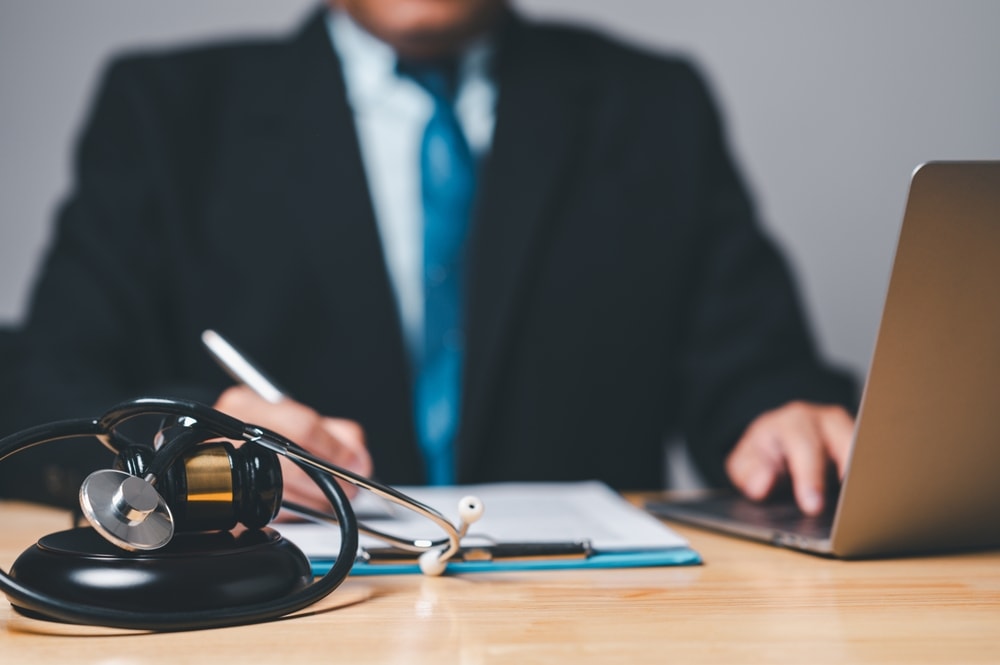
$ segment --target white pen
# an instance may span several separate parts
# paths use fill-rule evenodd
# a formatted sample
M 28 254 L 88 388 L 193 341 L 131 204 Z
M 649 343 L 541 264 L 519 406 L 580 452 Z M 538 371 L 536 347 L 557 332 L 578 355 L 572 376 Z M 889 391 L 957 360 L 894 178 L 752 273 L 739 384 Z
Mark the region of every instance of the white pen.
M 204 345 L 215 360 L 234 380 L 248 387 L 265 400 L 271 403 L 280 403 L 285 397 L 284 393 L 267 378 L 259 369 L 224 338 L 214 330 L 208 329 L 202 333 L 201 338 Z

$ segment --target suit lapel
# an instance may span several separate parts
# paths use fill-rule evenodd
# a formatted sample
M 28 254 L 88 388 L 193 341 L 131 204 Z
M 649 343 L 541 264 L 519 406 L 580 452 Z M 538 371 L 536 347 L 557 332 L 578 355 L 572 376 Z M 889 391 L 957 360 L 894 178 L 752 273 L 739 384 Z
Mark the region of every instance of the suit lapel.
M 301 40 L 298 63 L 291 63 L 297 79 L 288 97 L 289 171 L 287 175 L 288 203 L 293 212 L 289 220 L 293 230 L 303 235 L 307 259 L 332 291 L 331 296 L 339 301 L 359 291 L 344 286 L 363 284 L 375 287 L 383 296 L 389 293 L 383 258 L 351 111 L 347 103 L 340 67 L 329 41 L 322 21 L 313 21 Z M 346 282 L 336 278 L 351 276 Z
M 289 232 L 301 235 L 307 266 L 327 288 L 330 305 L 337 325 L 352 326 L 348 337 L 355 348 L 346 349 L 349 376 L 365 385 L 353 385 L 356 394 L 370 395 L 378 404 L 365 410 L 406 425 L 388 428 L 407 440 L 385 441 L 392 453 L 375 462 L 390 477 L 411 477 L 421 463 L 413 432 L 408 361 L 363 168 L 360 150 L 338 63 L 320 13 L 290 47 L 286 61 L 277 70 L 269 100 L 287 138 L 274 162 L 287 165 L 287 173 L 276 174 L 286 190 Z M 491 406 L 497 398 L 505 351 L 518 322 L 518 309 L 543 246 L 546 229 L 584 134 L 588 92 L 580 70 L 547 48 L 545 35 L 512 19 L 499 36 L 497 70 L 499 93 L 493 148 L 484 168 L 469 249 L 467 352 L 463 411 L 458 454 L 460 480 L 474 472 L 490 428 Z
M 277 99 L 285 125 L 287 173 L 280 174 L 286 190 L 289 232 L 301 235 L 305 266 L 325 287 L 332 320 L 337 328 L 332 338 L 342 342 L 337 362 L 344 370 L 329 392 L 344 402 L 333 408 L 357 402 L 354 411 L 336 411 L 350 417 L 362 419 L 365 426 L 390 441 L 371 440 L 377 468 L 389 477 L 418 479 L 421 463 L 412 433 L 409 370 L 400 324 L 369 193 L 351 110 L 348 104 L 340 67 L 326 30 L 324 13 L 319 13 L 289 50 L 289 57 L 282 69 L 286 94 Z
M 547 48 L 545 37 L 512 18 L 499 37 L 497 72 L 499 87 L 497 118 L 491 155 L 485 165 L 482 188 L 470 244 L 465 397 L 459 452 L 459 478 L 475 473 L 479 449 L 486 442 L 490 428 L 490 405 L 495 403 L 505 350 L 518 322 L 518 306 L 528 286 L 533 264 L 539 259 L 546 229 L 578 146 L 583 136 L 587 89 L 579 71 Z

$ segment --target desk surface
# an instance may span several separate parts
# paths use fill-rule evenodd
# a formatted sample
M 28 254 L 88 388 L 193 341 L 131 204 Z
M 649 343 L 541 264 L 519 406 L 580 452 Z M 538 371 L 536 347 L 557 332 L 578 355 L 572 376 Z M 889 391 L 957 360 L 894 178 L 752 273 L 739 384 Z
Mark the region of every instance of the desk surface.
M 14 613 L 5 599 L 0 600 L 0 651 L 3 663 L 184 663 L 188 662 L 289 663 L 330 662 L 356 663 L 667 663 L 1000 663 L 1000 552 L 863 562 L 834 561 L 677 527 L 705 557 L 703 566 L 599 571 L 524 572 L 436 578 L 401 576 L 350 578 L 319 607 L 296 617 L 267 624 L 174 634 L 150 634 L 31 621 Z M 31 506 L 1 503 L 0 561 L 6 571 L 15 556 L 41 536 L 67 526 L 67 514 Z

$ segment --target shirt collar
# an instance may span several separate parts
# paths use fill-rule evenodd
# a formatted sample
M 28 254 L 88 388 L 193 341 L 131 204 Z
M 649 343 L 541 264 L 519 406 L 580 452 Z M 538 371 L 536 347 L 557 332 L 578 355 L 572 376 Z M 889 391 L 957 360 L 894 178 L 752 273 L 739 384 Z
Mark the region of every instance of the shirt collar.
M 414 86 L 413 82 L 399 76 L 396 71 L 397 57 L 392 47 L 363 29 L 345 11 L 331 10 L 328 15 L 327 24 L 331 39 L 340 59 L 349 98 L 353 106 L 357 107 L 391 98 L 391 93 L 400 86 Z M 457 94 L 458 104 L 469 87 L 477 97 L 484 86 L 493 86 L 490 68 L 494 49 L 491 36 L 484 36 L 472 42 L 459 59 Z
M 333 45 L 339 56 L 348 94 L 353 105 L 377 99 L 396 83 L 397 77 L 395 72 L 396 56 L 391 47 L 364 30 L 343 11 L 331 10 L 328 15 L 327 25 Z

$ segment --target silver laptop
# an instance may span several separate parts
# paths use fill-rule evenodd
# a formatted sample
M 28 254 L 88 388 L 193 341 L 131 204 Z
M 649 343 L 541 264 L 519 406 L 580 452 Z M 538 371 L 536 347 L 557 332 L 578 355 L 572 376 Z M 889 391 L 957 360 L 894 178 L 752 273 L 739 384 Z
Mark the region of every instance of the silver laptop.
M 844 559 L 1000 547 L 1000 162 L 935 162 L 920 166 L 913 176 L 877 340 L 859 411 L 847 474 L 828 516 L 803 518 L 792 503 L 776 501 L 757 504 L 735 497 L 719 497 L 690 502 L 649 503 L 648 508 L 659 516 L 790 547 Z

